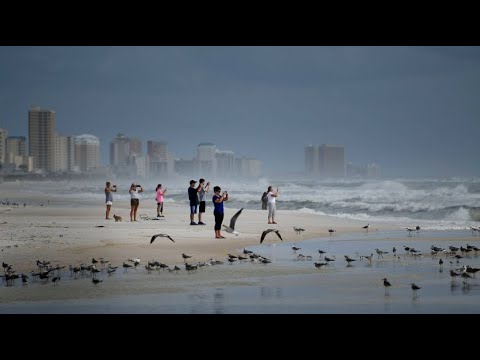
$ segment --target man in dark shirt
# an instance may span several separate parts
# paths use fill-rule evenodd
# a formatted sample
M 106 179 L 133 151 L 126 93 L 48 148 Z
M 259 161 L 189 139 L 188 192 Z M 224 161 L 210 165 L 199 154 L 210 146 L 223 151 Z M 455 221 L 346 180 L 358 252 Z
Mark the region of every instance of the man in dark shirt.
M 196 180 L 191 180 L 190 183 L 190 188 L 189 186 L 188 191 L 190 206 L 190 221 L 191 219 L 190 225 L 196 225 L 198 224 L 194 222 L 194 216 L 197 212 L 197 208 L 199 203 L 197 194 L 197 190 L 195 187 Z

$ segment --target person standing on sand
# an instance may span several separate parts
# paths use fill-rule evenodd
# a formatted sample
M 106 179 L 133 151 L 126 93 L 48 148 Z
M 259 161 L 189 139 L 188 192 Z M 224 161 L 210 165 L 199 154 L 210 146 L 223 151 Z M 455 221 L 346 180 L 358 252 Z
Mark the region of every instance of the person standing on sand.
M 202 222 L 202 213 L 205 213 L 206 203 L 205 199 L 206 195 L 206 193 L 208 193 L 210 185 L 210 181 L 205 184 L 205 179 L 201 178 L 199 181 L 199 184 L 197 188 L 197 192 L 198 196 L 199 204 L 198 225 L 206 225 L 206 224 Z
M 228 194 L 225 190 L 222 195 L 220 195 L 221 189 L 219 186 L 214 186 L 214 195 L 212 199 L 214 206 L 214 210 L 215 224 L 214 228 L 215 232 L 215 238 L 219 239 L 220 238 L 225 238 L 221 233 L 221 228 L 224 217 L 224 209 L 223 202 L 228 200 Z
M 158 184 L 156 188 L 156 192 L 157 210 L 157 217 L 164 217 L 163 213 L 163 209 L 164 195 L 165 195 L 167 191 L 166 187 L 165 189 L 162 188 L 162 184 Z
M 188 188 L 188 192 L 190 208 L 190 225 L 196 225 L 198 224 L 194 222 L 194 216 L 197 212 L 197 208 L 199 203 L 198 199 L 197 190 L 195 187 L 196 180 L 191 180 L 190 183 L 190 187 Z
M 261 199 L 262 205 L 262 210 L 267 210 L 268 198 L 267 196 L 268 192 L 266 190 L 262 195 Z
M 109 216 L 112 204 L 113 204 L 113 197 L 112 192 L 116 192 L 117 190 L 117 186 L 115 185 L 111 186 L 111 183 L 107 181 L 106 184 L 104 191 L 105 191 L 106 201 L 105 199 L 106 205 L 106 212 L 105 219 L 110 220 L 112 219 Z M 26 204 L 23 205 L 26 206 Z
M 139 193 L 143 193 L 143 187 L 142 189 L 141 185 L 137 185 L 134 183 L 132 183 L 129 191 L 131 198 L 131 203 L 130 220 L 131 222 L 136 221 L 137 212 L 139 205 Z
M 279 189 L 277 188 L 276 192 L 274 191 L 273 190 L 272 186 L 269 186 L 267 191 L 268 205 L 268 224 L 278 224 L 275 222 L 276 204 L 276 199 L 279 195 Z

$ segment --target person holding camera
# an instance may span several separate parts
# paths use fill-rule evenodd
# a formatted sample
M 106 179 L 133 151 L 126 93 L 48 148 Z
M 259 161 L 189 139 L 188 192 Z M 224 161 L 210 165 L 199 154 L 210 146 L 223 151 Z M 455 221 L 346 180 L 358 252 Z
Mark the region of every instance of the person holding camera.
M 221 190 L 220 186 L 214 186 L 214 195 L 212 201 L 214 205 L 214 210 L 215 224 L 214 228 L 215 232 L 215 238 L 219 239 L 220 238 L 225 238 L 221 233 L 221 228 L 224 217 L 224 211 L 223 202 L 228 200 L 228 192 L 224 191 L 220 196 Z
M 164 195 L 166 194 L 167 190 L 166 188 L 162 188 L 162 184 L 158 184 L 156 188 L 156 192 L 157 210 L 157 218 L 160 217 L 164 217 L 163 213 L 163 209 Z
M 106 205 L 106 212 L 105 219 L 110 220 L 112 219 L 109 216 L 112 204 L 113 204 L 113 197 L 112 192 L 116 192 L 117 190 L 117 186 L 115 185 L 111 186 L 111 183 L 107 181 L 106 183 L 105 190 L 104 188 L 105 193 L 106 201 L 105 199 Z
M 198 225 L 206 225 L 206 224 L 202 222 L 202 213 L 205 213 L 206 203 L 205 198 L 206 200 L 206 193 L 208 193 L 210 185 L 210 181 L 205 184 L 205 179 L 201 178 L 199 181 L 199 184 L 197 188 L 197 192 L 198 196 L 199 204 Z
M 276 191 L 273 190 L 272 186 L 269 186 L 267 191 L 267 195 L 268 203 L 267 201 L 268 209 L 268 224 L 278 224 L 275 222 L 276 204 L 276 199 L 279 195 L 279 191 L 278 186 Z
M 197 212 L 197 208 L 199 203 L 198 200 L 198 193 L 196 188 L 195 187 L 196 181 L 192 179 L 190 182 L 190 187 L 188 188 L 188 192 L 190 208 L 190 225 L 196 225 L 198 224 L 194 222 L 194 216 Z
M 141 185 L 137 185 L 134 183 L 132 183 L 129 191 L 131 198 L 131 205 L 130 218 L 131 222 L 136 221 L 137 212 L 139 205 L 139 193 L 143 193 L 143 189 Z

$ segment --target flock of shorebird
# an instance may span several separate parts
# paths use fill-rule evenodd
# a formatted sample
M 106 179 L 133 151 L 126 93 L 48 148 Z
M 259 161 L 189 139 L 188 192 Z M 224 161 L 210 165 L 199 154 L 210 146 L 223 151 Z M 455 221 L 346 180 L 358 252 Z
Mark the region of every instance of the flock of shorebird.
M 429 255 L 433 259 L 442 253 L 445 257 L 438 260 L 440 272 L 442 272 L 444 262 L 449 258 L 451 268 L 449 272 L 453 282 L 455 278 L 461 277 L 465 285 L 469 284 L 468 280 L 475 277 L 475 273 L 480 271 L 480 268 L 476 268 L 469 265 L 463 265 L 459 268 L 453 269 L 454 264 L 459 264 L 462 259 L 469 257 L 472 252 L 476 255 L 480 249 L 475 246 L 467 244 L 466 247 L 449 246 L 445 248 L 432 245 L 429 254 L 423 254 L 411 246 L 403 246 L 405 252 L 404 259 L 408 256 L 423 258 L 425 255 Z M 49 261 L 36 260 L 36 265 L 39 270 L 30 272 L 30 276 L 26 274 L 16 274 L 12 265 L 2 262 L 4 274 L 0 275 L 8 286 L 14 285 L 16 279 L 21 279 L 23 285 L 27 285 L 31 276 L 34 282 L 38 278 L 45 283 L 50 281 L 56 286 L 62 278 L 62 270 L 67 266 L 52 266 Z M 97 278 L 97 273 L 105 273 L 110 276 L 117 270 L 118 266 L 112 266 L 109 261 L 101 257 L 91 259 L 91 265 L 83 263 L 77 266 L 69 265 L 70 276 L 77 280 L 78 276 L 90 276 L 93 284 L 96 285 L 104 281 Z M 242 254 L 228 254 L 226 260 L 230 265 L 236 261 L 244 261 L 249 260 L 254 263 L 269 264 L 271 260 L 248 249 L 243 249 Z M 223 265 L 225 261 L 212 259 L 194 264 L 188 262 L 194 256 L 181 253 L 185 270 L 190 272 L 205 266 Z M 148 273 L 155 270 L 168 270 L 168 272 L 177 272 L 182 269 L 177 265 L 171 266 L 151 259 L 144 267 Z M 375 259 L 374 253 L 363 255 L 356 253 L 355 258 L 344 254 L 344 259 L 349 268 L 353 262 L 367 260 L 371 264 Z M 314 266 L 319 269 L 337 260 L 335 256 L 329 255 L 323 249 L 318 249 L 319 258 L 325 262 L 314 262 Z M 141 262 L 140 258 L 130 258 L 121 265 L 126 273 L 131 268 L 137 269 Z M 291 248 L 295 255 L 297 260 L 313 260 L 313 256 L 297 253 L 301 248 L 292 243 Z M 385 296 L 389 295 L 389 290 L 393 284 L 385 277 L 381 279 L 385 290 Z M 391 252 L 375 248 L 376 259 L 382 259 Z M 401 262 L 401 256 L 397 254 L 397 249 L 393 246 L 390 259 Z M 423 288 L 415 283 L 410 283 L 414 298 L 418 297 L 416 292 Z M 175 242 L 168 234 L 158 234 L 151 237 L 151 243 L 158 237 L 165 237 Z M 277 232 L 270 228 L 268 232 Z
M 93 284 L 97 285 L 104 281 L 95 277 L 99 273 L 105 271 L 110 276 L 117 270 L 118 266 L 112 266 L 105 258 L 92 259 L 90 265 L 83 263 L 77 266 L 69 265 L 70 276 L 76 278 L 79 274 L 84 276 L 90 274 Z M 50 280 L 56 286 L 61 280 L 61 271 L 65 266 L 56 265 L 55 267 L 51 266 L 49 261 L 36 260 L 36 264 L 39 270 L 30 272 L 32 279 L 38 278 L 46 283 Z M 456 264 L 473 250 L 476 255 L 480 248 L 468 245 L 459 247 L 450 246 L 446 249 L 432 245 L 430 255 L 434 259 L 439 253 L 456 260 Z M 250 260 L 257 263 L 266 264 L 271 263 L 270 259 L 244 248 L 242 255 L 236 255 L 228 254 L 227 261 L 231 264 L 237 261 Z M 21 278 L 22 284 L 27 285 L 30 277 L 26 274 L 16 274 L 12 266 L 3 262 L 4 275 L 0 275 L 4 280 L 7 286 L 13 285 L 15 280 Z M 206 262 L 199 262 L 195 264 L 188 263 L 193 256 L 182 253 L 182 257 L 186 271 L 195 271 L 200 267 L 224 264 L 224 261 L 211 259 Z M 468 265 L 464 265 L 460 268 L 450 270 L 452 281 L 457 277 L 461 277 L 465 284 L 480 268 L 474 268 Z M 177 265 L 172 266 L 153 260 L 144 265 L 148 273 L 154 270 L 167 270 L 171 272 L 176 272 L 182 269 Z M 326 262 L 314 262 L 314 266 L 319 269 L 336 260 L 335 256 L 329 256 L 326 251 L 318 249 L 319 256 Z M 229 226 L 223 225 L 225 231 L 238 236 L 239 232 L 235 230 L 236 222 L 243 211 L 243 207 L 231 218 Z M 354 261 L 366 259 L 371 263 L 374 259 L 374 253 L 368 255 L 358 255 L 354 258 L 348 255 L 344 255 L 347 266 L 351 266 Z M 142 261 L 138 258 L 129 259 L 121 265 L 126 273 L 130 267 L 137 268 Z M 284 241 L 278 229 L 269 228 L 263 231 L 260 237 L 260 244 L 262 244 L 268 234 L 274 232 L 281 241 Z M 293 244 L 290 248 L 295 252 L 297 260 L 313 260 L 312 255 L 296 254 L 301 248 Z M 403 246 L 406 254 L 423 257 L 422 253 L 410 246 Z M 150 245 L 159 237 L 168 239 L 175 243 L 174 239 L 168 234 L 161 233 L 151 236 Z M 382 278 L 385 294 L 389 296 L 389 289 L 393 285 L 386 278 Z M 390 252 L 376 248 L 377 260 Z M 417 291 L 423 288 L 412 282 L 410 286 L 416 298 Z M 409 234 L 420 231 L 420 226 L 405 228 Z M 401 257 L 397 255 L 397 248 L 392 247 L 393 260 L 400 261 Z M 295 226 L 292 228 L 298 235 L 306 230 Z M 471 227 L 472 235 L 476 232 L 480 233 L 480 228 Z M 443 267 L 444 260 L 440 258 L 438 263 L 441 271 Z M 330 236 L 335 233 L 336 229 L 327 229 Z M 361 227 L 368 232 L 370 224 Z M 453 266 L 455 262 L 451 260 L 449 265 Z M 96 268 L 100 263 L 100 269 Z M 462 255 L 458 254 L 459 250 Z

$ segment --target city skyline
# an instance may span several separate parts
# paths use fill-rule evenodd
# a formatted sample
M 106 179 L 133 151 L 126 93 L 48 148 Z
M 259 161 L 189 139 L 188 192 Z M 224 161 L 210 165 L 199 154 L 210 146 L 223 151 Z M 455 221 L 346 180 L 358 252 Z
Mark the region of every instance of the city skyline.
M 29 157 L 26 150 L 27 136 L 8 136 L 8 130 L 0 128 L 0 154 L 3 158 L 0 162 L 6 166 L 6 173 L 13 173 L 23 167 L 28 172 L 41 170 L 56 173 L 103 173 L 108 168 L 113 174 L 127 176 L 139 176 L 143 178 L 152 175 L 170 176 L 176 174 L 204 174 L 209 175 L 254 177 L 263 174 L 261 161 L 255 158 L 235 157 L 235 151 L 218 149 L 214 143 L 201 143 L 197 145 L 197 155 L 189 159 L 176 158 L 168 149 L 167 142 L 161 141 L 147 140 L 145 154 L 141 139 L 129 137 L 122 133 L 117 134 L 109 143 L 109 164 L 100 164 L 99 138 L 91 134 L 73 135 L 61 135 L 57 133 L 54 123 L 55 110 L 31 107 L 29 111 L 29 132 L 28 143 L 44 144 L 40 146 L 29 147 Z M 357 177 L 380 177 L 380 169 L 378 164 L 355 164 L 346 161 L 344 145 L 309 145 L 305 147 L 305 168 L 303 174 L 309 177 L 332 178 Z M 45 165 L 51 161 L 50 169 Z M 44 134 L 38 138 L 39 131 Z M 52 153 L 47 156 L 48 148 Z M 40 158 L 36 153 L 43 154 Z
M 304 172 L 304 148 L 309 144 L 340 144 L 344 146 L 346 161 L 361 164 L 376 163 L 381 165 L 385 176 L 479 176 L 480 169 L 472 165 L 480 148 L 478 136 L 480 58 L 480 47 L 0 47 L 0 128 L 8 129 L 8 136 L 26 136 L 28 132 L 25 117 L 31 105 L 55 110 L 57 131 L 62 134 L 93 134 L 100 139 L 103 165 L 108 164 L 108 142 L 120 131 L 142 140 L 165 141 L 178 158 L 187 158 L 199 142 L 210 142 L 225 150 L 232 150 L 239 155 L 261 159 L 267 172 Z
M 241 157 L 235 157 L 234 151 L 218 149 L 214 143 L 200 143 L 197 147 L 197 155 L 188 160 L 176 158 L 168 149 L 167 142 L 147 140 L 146 152 L 143 151 L 142 140 L 119 133 L 109 142 L 109 164 L 100 165 L 100 142 L 97 136 L 91 134 L 71 135 L 62 135 L 57 132 L 55 121 L 55 110 L 38 107 L 30 107 L 28 114 L 28 155 L 27 151 L 27 137 L 21 136 L 8 136 L 8 130 L 0 128 L 0 172 L 5 175 L 46 174 L 55 176 L 80 174 L 120 176 L 132 176 L 144 179 L 154 176 L 162 176 L 169 177 L 181 174 L 191 176 L 201 174 L 212 176 L 239 177 L 246 178 L 257 177 L 262 174 L 262 164 L 258 159 Z

